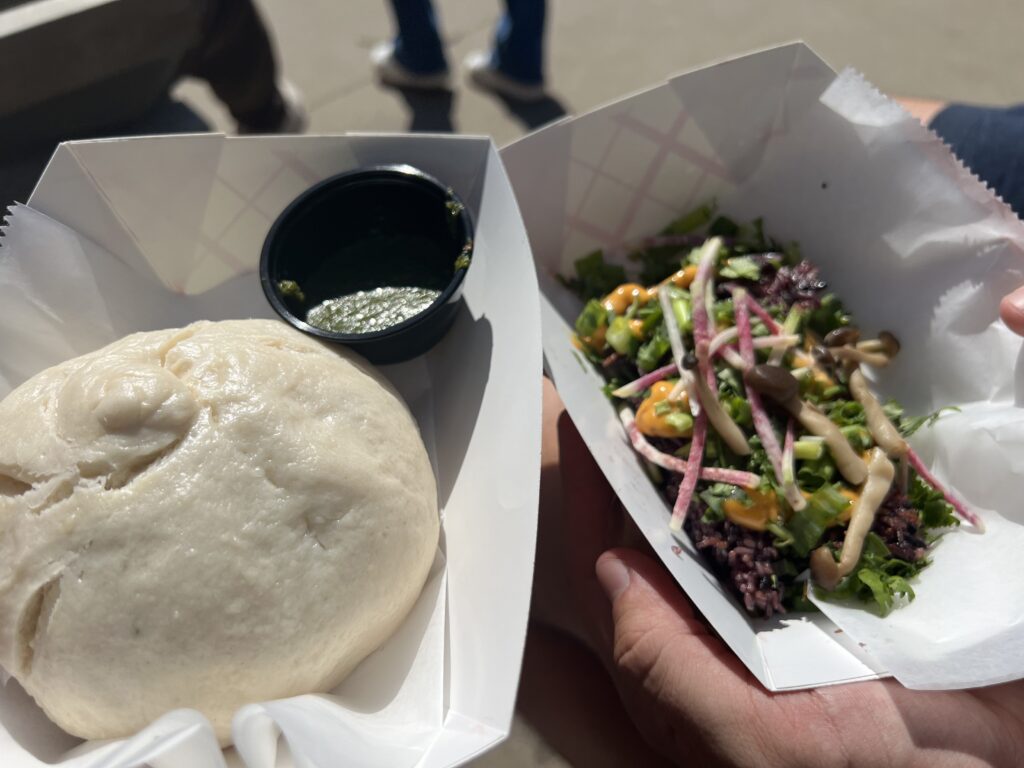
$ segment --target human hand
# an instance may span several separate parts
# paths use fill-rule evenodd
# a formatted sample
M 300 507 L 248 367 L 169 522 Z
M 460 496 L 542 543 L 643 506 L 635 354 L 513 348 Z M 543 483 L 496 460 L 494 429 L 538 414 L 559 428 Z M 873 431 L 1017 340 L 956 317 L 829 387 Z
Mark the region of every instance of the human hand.
M 1004 297 L 1001 302 L 1000 307 L 1000 314 L 1003 321 L 1011 330 L 1020 335 L 1024 335 L 1024 287 L 1022 287 Z
M 561 561 L 570 597 L 561 604 L 562 624 L 584 639 L 602 661 L 629 716 L 646 741 L 674 762 L 694 765 L 811 766 L 907 765 L 912 766 L 1024 765 L 1024 682 L 971 691 L 937 692 L 910 691 L 890 680 L 779 694 L 768 693 L 703 621 L 668 573 L 651 556 L 635 549 L 618 548 L 624 528 L 621 507 L 565 413 L 556 421 L 564 530 L 573 534 L 565 537 Z M 537 601 L 545 603 L 543 546 L 542 540 Z

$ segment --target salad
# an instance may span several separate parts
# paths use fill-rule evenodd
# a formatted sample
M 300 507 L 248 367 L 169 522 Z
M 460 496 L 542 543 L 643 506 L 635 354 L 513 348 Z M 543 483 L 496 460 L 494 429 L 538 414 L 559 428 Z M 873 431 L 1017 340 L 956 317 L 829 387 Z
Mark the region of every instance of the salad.
M 678 220 L 659 235 L 642 240 L 626 254 L 639 273 L 634 280 L 598 251 L 576 261 L 576 275 L 565 283 L 587 301 L 575 324 L 574 346 L 600 371 L 629 440 L 672 507 L 670 528 L 686 534 L 751 615 L 766 617 L 792 610 L 813 610 L 806 593 L 811 583 L 820 597 L 863 600 L 882 615 L 915 596 L 909 580 L 927 566 L 929 550 L 941 533 L 965 519 L 980 529 L 982 521 L 938 483 L 905 439 L 917 429 L 936 420 L 942 412 L 910 419 L 896 402 L 880 402 L 872 392 L 864 370 L 884 367 L 899 351 L 899 340 L 889 331 L 867 339 L 796 245 L 781 245 L 765 235 L 760 220 L 743 226 L 715 213 L 709 204 Z

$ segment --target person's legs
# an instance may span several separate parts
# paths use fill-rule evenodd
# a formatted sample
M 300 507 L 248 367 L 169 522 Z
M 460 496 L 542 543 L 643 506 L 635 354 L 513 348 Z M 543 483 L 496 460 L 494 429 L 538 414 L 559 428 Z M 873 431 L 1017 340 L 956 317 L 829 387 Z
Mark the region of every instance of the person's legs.
M 498 24 L 492 49 L 489 53 L 475 52 L 467 57 L 465 64 L 470 81 L 478 86 L 515 101 L 537 101 L 545 98 L 543 56 L 543 42 L 546 12 L 546 0 L 506 0 L 506 13 Z
M 438 32 L 436 14 L 431 0 L 390 0 L 398 32 L 394 41 L 394 58 L 409 71 L 416 74 L 431 74 L 447 71 L 447 65 L 443 45 Z
M 271 131 L 285 127 L 297 130 L 302 117 L 291 113 L 300 110 L 296 95 L 283 95 L 278 84 L 278 67 L 269 34 L 252 0 L 213 0 L 209 3 L 206 23 L 202 39 L 185 64 L 183 73 L 206 80 L 216 95 L 227 107 L 242 128 L 250 132 Z
M 498 71 L 516 80 L 529 84 L 539 84 L 543 82 L 543 40 L 546 11 L 544 0 L 506 0 L 506 12 L 497 27 L 492 55 L 492 66 Z

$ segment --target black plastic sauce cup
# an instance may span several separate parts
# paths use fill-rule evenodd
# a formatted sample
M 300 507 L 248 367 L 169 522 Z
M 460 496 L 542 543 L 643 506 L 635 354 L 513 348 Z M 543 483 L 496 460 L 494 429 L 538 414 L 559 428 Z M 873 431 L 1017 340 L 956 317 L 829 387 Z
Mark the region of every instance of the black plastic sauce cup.
M 263 290 L 276 312 L 293 326 L 314 336 L 350 347 L 374 363 L 395 363 L 423 354 L 442 338 L 454 321 L 462 294 L 464 279 L 472 259 L 473 228 L 469 212 L 451 189 L 427 174 L 404 164 L 360 169 L 336 175 L 308 189 L 283 211 L 271 228 L 263 246 L 260 269 Z M 364 333 L 336 333 L 306 323 L 307 311 L 324 301 L 381 287 L 419 287 L 441 292 L 426 309 L 396 325 Z

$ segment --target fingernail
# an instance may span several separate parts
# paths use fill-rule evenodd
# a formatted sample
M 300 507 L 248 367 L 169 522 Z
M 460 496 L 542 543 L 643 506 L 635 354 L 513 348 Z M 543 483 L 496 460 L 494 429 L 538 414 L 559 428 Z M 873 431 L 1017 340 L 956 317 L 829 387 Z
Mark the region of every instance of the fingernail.
M 612 556 L 603 556 L 597 562 L 595 568 L 597 578 L 610 601 L 614 601 L 630 584 L 630 572 L 619 558 Z

